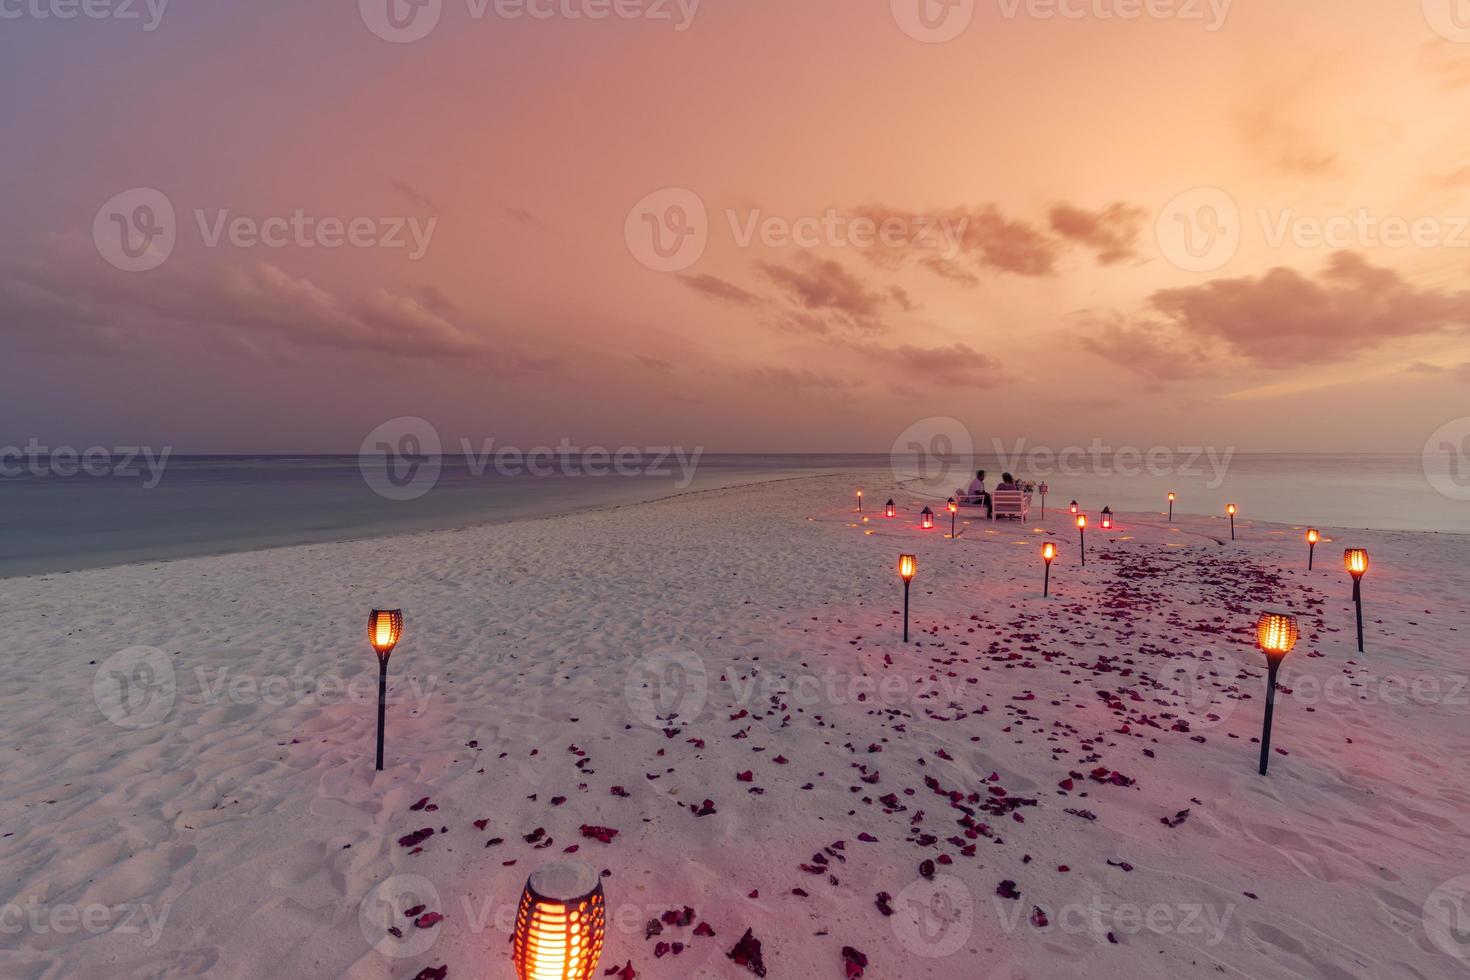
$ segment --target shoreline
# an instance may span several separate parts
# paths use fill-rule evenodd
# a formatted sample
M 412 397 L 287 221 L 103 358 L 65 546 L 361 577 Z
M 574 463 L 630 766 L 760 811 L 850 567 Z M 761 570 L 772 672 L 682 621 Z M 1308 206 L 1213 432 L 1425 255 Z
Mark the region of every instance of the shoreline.
M 449 523 L 442 526 L 363 528 L 324 536 L 243 542 L 236 546 L 180 546 L 167 554 L 109 560 L 104 555 L 64 567 L 28 568 L 0 571 L 0 581 L 88 572 L 317 546 L 372 541 L 385 541 L 425 534 L 458 533 L 484 528 L 617 511 L 702 494 L 744 489 L 774 483 L 830 480 L 865 481 L 877 486 L 872 473 L 796 473 L 708 487 L 677 489 L 631 500 L 571 506 L 537 514 L 514 513 Z M 1378 533 L 1470 537 L 1470 531 L 1316 525 L 1324 533 Z M 1310 526 L 1306 521 L 1251 520 L 1251 526 L 1303 530 Z M 914 480 L 893 480 L 893 487 L 907 491 L 937 507 L 946 499 L 910 489 Z M 1165 518 L 1165 511 L 1117 511 L 1118 518 Z M 1223 517 L 1176 508 L 1176 518 L 1226 521 Z M 1048 506 L 1048 513 L 1061 513 L 1056 506 Z

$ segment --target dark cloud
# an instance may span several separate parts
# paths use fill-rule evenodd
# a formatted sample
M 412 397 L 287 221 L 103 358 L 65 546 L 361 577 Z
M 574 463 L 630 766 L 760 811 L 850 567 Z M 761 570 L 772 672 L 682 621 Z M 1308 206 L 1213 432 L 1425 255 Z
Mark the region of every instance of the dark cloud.
M 1344 360 L 1402 338 L 1429 335 L 1470 326 L 1470 292 L 1447 293 L 1413 286 L 1392 270 L 1372 266 L 1355 252 L 1338 252 L 1331 257 L 1325 270 L 1314 279 L 1280 266 L 1261 276 L 1214 280 L 1203 285 L 1155 292 L 1148 302 L 1191 340 L 1217 345 L 1258 365 L 1277 367 Z
M 882 267 L 897 268 L 913 257 L 926 267 L 942 269 L 967 265 L 980 269 L 1031 277 L 1051 275 L 1060 249 L 1058 241 L 1043 230 L 1027 222 L 1007 219 L 992 203 L 976 207 L 955 207 L 929 213 L 919 213 L 877 204 L 857 209 L 852 217 L 871 221 L 878 230 L 874 247 L 861 249 L 865 257 Z M 958 281 L 963 277 L 949 272 L 940 273 Z
M 1081 244 L 1096 251 L 1099 264 L 1113 264 L 1136 255 L 1135 247 L 1146 213 L 1144 209 L 1118 202 L 1098 211 L 1090 211 L 1067 204 L 1059 204 L 1051 210 L 1049 217 L 1052 230 L 1064 238 Z
M 862 345 L 855 349 L 867 359 L 885 369 L 884 379 L 892 386 L 900 390 L 911 390 L 934 386 L 988 388 L 1005 381 L 1004 371 L 998 360 L 960 342 L 949 346 L 924 348 L 910 345 L 891 347 L 872 344 Z
M 709 274 L 681 274 L 676 278 L 691 289 L 707 297 L 741 306 L 754 306 L 762 303 L 759 296 L 731 282 Z
M 451 300 L 436 288 L 424 286 L 393 290 L 381 286 L 358 296 L 344 296 L 268 263 L 218 268 L 200 276 L 163 269 L 135 275 L 100 268 L 94 255 L 91 262 L 33 263 L 0 271 L 0 332 L 16 344 L 39 349 L 71 348 L 76 342 L 127 352 L 202 343 L 228 346 L 252 353 L 311 349 L 382 354 L 415 358 L 459 358 L 498 357 L 530 370 L 551 365 L 556 359 L 513 344 L 497 344 L 463 322 Z
M 735 378 L 743 383 L 758 387 L 788 391 L 795 390 L 816 390 L 837 391 L 865 387 L 865 382 L 844 379 L 828 374 L 807 370 L 778 367 L 762 367 L 735 372 Z
M 834 260 L 816 258 L 803 251 L 788 265 L 766 262 L 757 263 L 757 269 L 800 308 L 791 320 L 800 329 L 816 333 L 829 333 L 835 324 L 865 332 L 878 332 L 884 329 L 881 316 L 892 301 L 892 295 L 871 289 L 861 280 Z
M 1161 382 L 1203 377 L 1214 373 L 1215 365 L 1197 346 L 1192 347 L 1167 327 L 1156 323 L 1129 323 L 1119 316 L 1108 319 L 1092 319 L 1076 337 L 1082 348 L 1147 380 Z

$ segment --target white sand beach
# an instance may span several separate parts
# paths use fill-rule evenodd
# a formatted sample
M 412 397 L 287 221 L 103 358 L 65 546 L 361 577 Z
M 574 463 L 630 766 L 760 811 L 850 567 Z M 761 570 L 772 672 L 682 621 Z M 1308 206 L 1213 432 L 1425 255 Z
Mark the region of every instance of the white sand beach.
M 1302 528 L 1255 524 L 1243 513 L 1234 544 L 1225 520 L 1122 513 L 1113 532 L 1090 528 L 1085 569 L 1059 486 L 1046 519 L 991 525 L 967 511 L 957 539 L 916 527 L 921 501 L 901 488 L 867 485 L 868 521 L 852 513 L 852 482 L 828 476 L 710 491 L 561 518 L 0 581 L 8 623 L 0 697 L 4 794 L 0 804 L 0 976 L 31 978 L 510 978 L 509 926 L 523 882 L 539 864 L 574 857 L 603 870 L 610 922 L 600 970 L 656 980 L 751 977 L 726 954 L 751 929 L 770 978 L 844 978 L 864 959 L 867 978 L 1439 978 L 1470 975 L 1470 659 L 1470 536 L 1324 530 L 1310 574 Z M 1282 671 L 1269 776 L 1256 773 L 1266 674 L 1252 628 L 1264 608 L 1297 612 L 1304 636 Z M 406 633 L 391 662 L 386 771 L 373 772 L 376 666 L 364 625 L 373 606 L 404 609 Z M 1366 654 L 1357 653 L 1343 547 L 1368 548 Z M 910 644 L 901 642 L 900 551 L 918 555 Z M 1043 600 L 1040 543 L 1052 534 L 1062 549 Z M 892 521 L 876 513 L 890 494 L 902 510 Z

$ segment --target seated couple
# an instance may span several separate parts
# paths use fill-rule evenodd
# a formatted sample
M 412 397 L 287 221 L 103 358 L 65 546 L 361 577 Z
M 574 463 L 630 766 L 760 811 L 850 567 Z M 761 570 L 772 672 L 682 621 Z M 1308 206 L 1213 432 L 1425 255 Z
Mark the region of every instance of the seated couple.
M 986 489 L 986 471 L 980 470 L 967 488 L 956 490 L 956 498 L 959 503 L 986 506 L 987 518 L 993 518 L 993 499 Z M 1002 482 L 995 488 L 1001 491 L 1020 490 L 1020 486 L 1010 473 L 1003 473 Z

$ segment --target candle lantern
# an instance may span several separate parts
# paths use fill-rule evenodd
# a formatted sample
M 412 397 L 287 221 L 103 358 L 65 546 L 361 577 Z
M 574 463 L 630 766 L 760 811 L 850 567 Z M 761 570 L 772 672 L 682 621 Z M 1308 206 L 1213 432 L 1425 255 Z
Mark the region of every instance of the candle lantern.
M 951 516 L 952 525 L 951 536 L 952 540 L 956 538 L 956 523 L 959 507 L 955 497 L 948 498 L 947 506 Z
M 1106 530 L 1110 530 L 1114 527 L 1113 520 L 1113 513 L 1109 507 L 1105 507 L 1102 512 L 1101 523 L 1101 527 Z
M 1314 528 L 1308 530 L 1306 538 L 1309 545 L 1309 571 L 1313 570 L 1315 545 L 1320 542 L 1320 532 Z
M 917 564 L 916 556 L 909 554 L 904 554 L 899 557 L 898 572 L 904 584 L 904 619 L 903 634 L 904 642 L 908 643 L 909 629 L 909 599 L 911 583 L 916 574 Z
M 1045 482 L 1041 482 L 1038 489 L 1041 499 L 1041 517 L 1044 521 L 1046 510 L 1046 497 L 1049 491 L 1049 485 Z
M 1075 499 L 1070 502 L 1070 513 L 1073 515 L 1077 515 L 1079 512 L 1079 504 Z
M 1088 522 L 1086 516 L 1079 514 L 1076 519 L 1076 525 L 1079 531 L 1079 552 L 1081 565 L 1085 568 L 1085 532 Z
M 1272 728 L 1277 677 L 1279 669 L 1286 656 L 1291 653 L 1298 641 L 1300 632 L 1296 617 L 1281 613 L 1266 612 L 1261 615 L 1257 624 L 1257 644 L 1268 659 L 1268 691 L 1263 725 L 1262 744 L 1259 769 L 1261 775 L 1267 775 Z
M 384 769 L 384 733 L 385 729 L 387 676 L 389 658 L 402 636 L 404 618 L 401 610 L 372 610 L 369 620 L 369 640 L 379 659 L 379 691 L 376 766 L 377 772 Z
M 512 953 L 519 980 L 589 980 L 595 975 L 605 938 L 605 901 L 600 876 L 593 867 L 581 863 L 551 864 L 534 872 L 527 881 L 518 907 Z
M 1359 653 L 1364 652 L 1364 634 L 1362 593 L 1361 584 L 1370 564 L 1368 552 L 1363 549 L 1346 549 L 1345 554 L 1345 567 L 1354 580 L 1353 599 L 1356 609 L 1358 645 Z
M 1235 529 L 1235 518 L 1237 511 L 1237 506 L 1232 503 L 1227 505 L 1226 509 L 1230 520 L 1231 532 L 1231 539 L 1233 542 L 1236 538 Z
M 1044 598 L 1049 598 L 1049 583 L 1050 569 L 1054 560 L 1057 555 L 1057 546 L 1051 542 L 1046 542 L 1042 548 L 1042 556 L 1045 564 L 1044 581 Z
M 926 530 L 935 528 L 935 515 L 931 508 L 926 506 L 921 513 L 921 527 Z
M 894 499 L 890 499 L 886 502 L 884 513 L 886 518 L 892 518 L 896 516 L 896 507 Z
M 1168 494 L 1169 514 L 1168 519 L 1171 524 L 1173 521 L 1174 504 L 1176 500 L 1176 493 L 1171 492 Z

